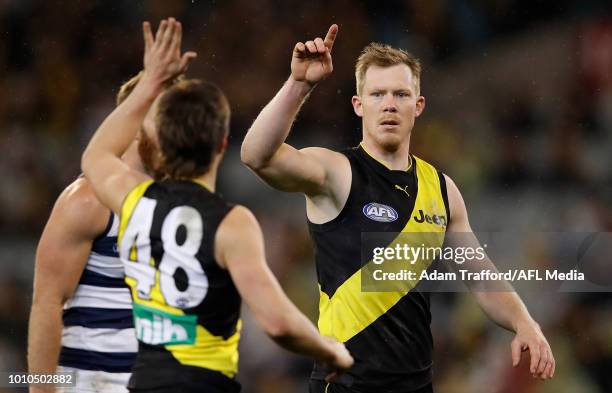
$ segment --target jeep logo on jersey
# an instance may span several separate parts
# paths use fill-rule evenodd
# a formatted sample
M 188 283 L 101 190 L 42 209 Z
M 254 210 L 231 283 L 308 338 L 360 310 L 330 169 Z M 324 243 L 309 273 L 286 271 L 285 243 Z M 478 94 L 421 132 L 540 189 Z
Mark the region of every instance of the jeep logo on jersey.
M 426 222 L 430 224 L 435 224 L 443 227 L 447 227 L 447 219 L 445 215 L 435 215 L 437 214 L 430 215 L 422 210 L 418 210 L 418 217 L 416 214 L 413 218 L 417 223 L 421 223 Z
M 395 221 L 398 217 L 398 213 L 391 207 L 383 204 L 375 203 L 369 203 L 363 207 L 363 214 L 370 219 L 375 221 L 382 222 L 390 222 Z

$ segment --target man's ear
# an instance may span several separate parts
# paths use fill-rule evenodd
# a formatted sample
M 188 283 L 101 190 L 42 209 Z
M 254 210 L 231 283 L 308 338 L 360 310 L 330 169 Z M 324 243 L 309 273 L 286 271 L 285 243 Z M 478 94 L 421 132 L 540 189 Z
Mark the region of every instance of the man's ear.
M 415 117 L 419 117 L 421 115 L 424 110 L 426 105 L 426 101 L 424 96 L 419 96 L 417 100 L 416 105 Z
M 217 152 L 219 153 L 223 153 L 227 149 L 228 143 L 228 137 L 229 136 L 225 135 L 219 144 Z
M 358 95 L 356 95 L 352 97 L 352 105 L 357 116 L 362 117 L 363 117 L 363 113 L 361 99 Z

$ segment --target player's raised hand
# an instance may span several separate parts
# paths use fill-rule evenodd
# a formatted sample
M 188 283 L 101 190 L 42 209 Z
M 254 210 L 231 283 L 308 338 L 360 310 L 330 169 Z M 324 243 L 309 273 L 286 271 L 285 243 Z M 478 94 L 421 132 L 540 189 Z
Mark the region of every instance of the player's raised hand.
M 308 83 L 312 85 L 316 84 L 330 75 L 333 69 L 331 51 L 338 32 L 338 26 L 334 23 L 329 29 L 324 40 L 318 37 L 311 41 L 299 42 L 294 47 L 291 65 L 291 76 L 294 80 Z
M 543 380 L 547 379 L 551 379 L 554 375 L 556 364 L 551 348 L 540 328 L 537 324 L 534 323 L 518 329 L 515 337 L 511 345 L 512 362 L 514 367 L 519 364 L 521 356 L 521 352 L 529 351 L 530 357 L 530 371 L 533 376 Z
M 149 22 L 143 22 L 143 33 L 145 46 L 144 61 L 144 77 L 150 78 L 162 84 L 175 78 L 186 71 L 189 61 L 195 58 L 197 54 L 191 51 L 186 52 L 181 55 L 182 27 L 181 23 L 172 18 L 169 18 L 161 21 L 154 38 Z

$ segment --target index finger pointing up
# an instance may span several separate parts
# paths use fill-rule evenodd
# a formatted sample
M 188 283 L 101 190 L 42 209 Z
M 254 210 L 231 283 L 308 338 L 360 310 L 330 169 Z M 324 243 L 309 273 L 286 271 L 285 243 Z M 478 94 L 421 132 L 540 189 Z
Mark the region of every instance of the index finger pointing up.
M 331 51 L 335 40 L 339 29 L 338 25 L 334 24 L 332 25 L 331 25 L 325 37 L 324 41 L 324 45 Z

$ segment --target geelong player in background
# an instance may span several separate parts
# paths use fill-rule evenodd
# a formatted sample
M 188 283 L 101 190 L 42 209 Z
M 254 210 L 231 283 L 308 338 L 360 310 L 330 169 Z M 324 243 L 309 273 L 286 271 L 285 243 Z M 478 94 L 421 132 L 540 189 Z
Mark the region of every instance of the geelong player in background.
M 420 63 L 411 54 L 385 45 L 371 44 L 364 49 L 356 64 L 356 95 L 351 99 L 355 113 L 362 118 L 363 135 L 360 146 L 337 152 L 318 147 L 310 147 L 299 150 L 285 143 L 299 109 L 315 86 L 332 72 L 331 50 L 339 28 L 333 24 L 324 38 L 295 44 L 291 65 L 291 75 L 277 94 L 259 115 L 246 135 L 241 152 L 242 160 L 266 182 L 279 190 L 304 193 L 308 223 L 315 246 L 316 264 L 320 290 L 319 328 L 322 334 L 332 336 L 345 344 L 355 358 L 355 366 L 334 383 L 327 384 L 323 379 L 330 370 L 318 362 L 312 375 L 311 392 L 355 392 L 424 393 L 432 391 L 432 357 L 433 345 L 430 324 L 429 294 L 418 290 L 387 292 L 362 292 L 361 287 L 361 268 L 366 261 L 361 260 L 361 234 L 368 232 L 438 234 L 442 236 L 424 236 L 432 240 L 424 247 L 440 247 L 445 231 L 468 233 L 470 244 L 478 244 L 470 227 L 463 199 L 454 182 L 431 165 L 409 153 L 410 137 L 416 119 L 424 111 L 425 99 L 420 93 Z M 498 324 L 516 333 L 511 348 L 513 364 L 518 364 L 521 351 L 530 350 L 532 374 L 544 379 L 552 377 L 556 363 L 543 333 L 515 292 L 475 292 L 476 298 L 487 315 Z M 420 260 L 417 265 L 426 269 L 431 261 Z
M 136 335 L 139 341 L 138 353 L 129 384 L 130 391 L 181 392 L 237 392 L 241 388 L 235 378 L 237 371 L 241 297 L 246 301 L 264 330 L 281 345 L 293 351 L 313 357 L 334 371 L 328 376 L 351 367 L 353 360 L 342 343 L 321 336 L 310 322 L 288 299 L 266 264 L 261 231 L 252 213 L 244 207 L 231 205 L 215 192 L 217 170 L 227 144 L 230 112 L 228 103 L 222 92 L 212 84 L 197 80 L 182 80 L 162 93 L 165 84 L 183 72 L 196 53 L 188 52 L 180 55 L 182 25 L 172 18 L 161 22 L 154 39 L 148 23 L 143 24 L 145 41 L 144 72 L 132 94 L 103 121 L 83 154 L 82 168 L 100 200 L 120 217 L 118 240 L 120 256 L 125 268 L 126 280 L 131 289 Z M 156 181 L 126 165 L 120 158 L 134 136 L 142 128 L 141 139 L 150 142 L 149 158 L 167 177 L 162 181 Z
M 123 278 L 123 269 L 116 246 L 119 224 L 118 217 L 98 200 L 88 180 L 81 176 L 63 191 L 57 200 L 40 240 L 36 258 L 33 300 L 31 311 L 28 338 L 28 363 L 30 372 L 41 373 L 51 373 L 56 371 L 74 371 L 78 385 L 62 390 L 78 392 L 127 392 L 127 384 L 136 355 L 137 343 L 134 331 L 129 289 Z M 138 145 L 136 140 L 122 157 L 125 164 L 137 171 L 144 171 L 137 149 Z M 122 103 L 137 84 L 142 74 L 138 74 L 123 85 L 117 96 L 117 106 Z M 53 387 L 31 387 L 31 392 L 53 391 Z

